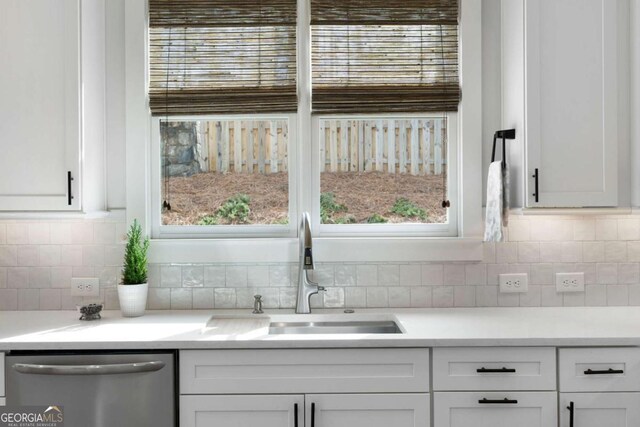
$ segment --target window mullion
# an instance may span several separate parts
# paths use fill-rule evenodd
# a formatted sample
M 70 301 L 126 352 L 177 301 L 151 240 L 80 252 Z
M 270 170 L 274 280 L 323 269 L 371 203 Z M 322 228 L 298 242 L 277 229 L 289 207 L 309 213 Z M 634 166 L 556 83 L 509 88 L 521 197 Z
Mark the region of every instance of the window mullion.
M 318 191 L 313 184 L 314 179 L 314 159 L 312 139 L 311 94 L 311 36 L 309 0 L 298 0 L 297 42 L 298 66 L 298 139 L 292 143 L 298 148 L 298 164 L 296 170 L 296 176 L 298 180 L 298 213 L 306 211 L 311 213 L 313 222 L 316 222 L 315 213 L 313 209 L 313 201 L 319 197 Z

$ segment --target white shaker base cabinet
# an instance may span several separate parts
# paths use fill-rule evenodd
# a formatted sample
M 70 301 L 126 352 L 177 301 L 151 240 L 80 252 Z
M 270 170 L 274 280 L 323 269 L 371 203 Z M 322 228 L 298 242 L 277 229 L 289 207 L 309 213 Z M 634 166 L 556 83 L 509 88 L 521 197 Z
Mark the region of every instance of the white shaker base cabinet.
M 251 426 L 270 427 L 298 427 L 303 425 L 304 409 L 304 395 L 244 395 L 230 396 L 208 395 L 180 396 L 180 427 L 247 427 Z
M 634 427 L 640 425 L 640 393 L 560 393 L 560 427 L 571 427 L 569 406 L 573 401 L 573 427 Z
M 430 399 L 428 394 L 325 394 L 321 395 L 200 395 L 180 396 L 180 427 L 247 427 L 251 426 L 272 427 L 430 427 Z
M 494 392 L 490 393 L 480 392 L 467 393 L 457 392 L 434 393 L 434 427 L 555 427 L 557 423 L 557 392 Z M 501 401 L 506 398 L 513 403 L 490 403 L 494 401 Z M 484 399 L 488 399 L 489 403 L 479 403 Z
M 305 395 L 305 427 L 430 427 L 430 398 L 428 394 L 323 394 L 321 395 Z

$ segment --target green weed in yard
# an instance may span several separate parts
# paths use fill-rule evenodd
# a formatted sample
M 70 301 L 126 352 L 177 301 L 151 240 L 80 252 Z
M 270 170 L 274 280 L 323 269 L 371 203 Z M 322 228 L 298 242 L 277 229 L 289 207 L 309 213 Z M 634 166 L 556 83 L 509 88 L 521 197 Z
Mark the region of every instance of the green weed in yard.
M 218 220 L 217 216 L 211 215 L 206 215 L 199 220 L 198 225 L 209 226 L 214 225 L 218 225 Z
M 232 223 L 247 223 L 250 212 L 249 202 L 250 204 L 250 197 L 245 194 L 238 194 L 227 200 L 216 212 L 218 217 L 226 220 Z
M 330 192 L 326 192 L 320 194 L 320 208 L 321 222 L 326 224 L 327 223 L 335 223 L 332 217 L 334 214 L 347 211 L 347 207 L 345 205 L 337 203 L 335 200 L 335 194 Z
M 383 223 L 387 223 L 388 221 L 386 218 L 379 214 L 376 213 L 371 216 L 367 218 L 367 223 L 372 224 Z
M 427 216 L 425 210 L 417 206 L 406 198 L 398 198 L 391 209 L 391 213 L 393 213 L 406 218 L 419 218 L 425 221 Z

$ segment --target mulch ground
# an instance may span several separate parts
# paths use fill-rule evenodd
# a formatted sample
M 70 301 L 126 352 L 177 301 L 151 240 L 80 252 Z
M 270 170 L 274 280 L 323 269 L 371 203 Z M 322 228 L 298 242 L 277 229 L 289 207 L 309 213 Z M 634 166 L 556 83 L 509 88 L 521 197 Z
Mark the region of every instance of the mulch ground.
M 288 177 L 287 173 L 265 174 L 267 175 L 202 173 L 187 177 L 174 177 L 169 180 L 171 211 L 163 213 L 163 225 L 193 225 L 198 223 L 202 217 L 214 214 L 225 201 L 237 194 L 246 194 L 251 197 L 250 206 L 249 224 L 266 224 L 281 223 L 287 218 L 288 200 Z M 443 183 L 443 176 L 415 176 L 407 174 L 391 174 L 380 172 L 340 172 L 338 173 L 323 173 L 321 177 L 321 191 L 334 193 L 336 202 L 345 205 L 348 210 L 344 213 L 355 217 L 357 223 L 365 223 L 367 218 L 376 213 L 385 217 L 392 223 L 423 222 L 418 219 L 404 218 L 389 212 L 397 198 L 404 197 L 425 210 L 427 214 L 426 223 L 443 223 L 446 219 L 446 211 L 441 208 Z

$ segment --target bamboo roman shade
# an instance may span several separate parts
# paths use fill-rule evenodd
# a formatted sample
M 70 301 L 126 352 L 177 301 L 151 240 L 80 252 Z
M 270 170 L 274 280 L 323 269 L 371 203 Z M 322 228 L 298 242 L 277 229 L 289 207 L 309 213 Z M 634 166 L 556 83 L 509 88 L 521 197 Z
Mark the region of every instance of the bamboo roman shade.
M 149 66 L 150 70 L 149 95 L 150 107 L 153 115 L 177 115 L 293 112 L 297 110 L 296 64 L 296 0 L 149 0 Z
M 461 95 L 458 74 L 458 0 L 311 0 L 312 48 L 312 100 L 314 113 L 438 112 L 457 111 Z

